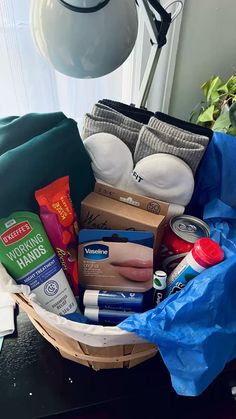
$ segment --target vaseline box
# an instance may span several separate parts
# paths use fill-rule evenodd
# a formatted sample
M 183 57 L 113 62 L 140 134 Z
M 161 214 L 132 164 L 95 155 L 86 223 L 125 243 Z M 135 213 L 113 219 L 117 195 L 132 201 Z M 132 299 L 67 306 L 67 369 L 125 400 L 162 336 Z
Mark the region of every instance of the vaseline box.
M 128 199 L 126 193 L 121 191 L 122 195 L 115 193 L 114 187 L 112 190 L 109 186 L 98 189 L 99 192 L 92 192 L 81 202 L 81 210 L 80 227 L 86 229 L 102 229 L 107 230 L 148 231 L 154 233 L 154 256 L 155 262 L 157 261 L 159 249 L 162 239 L 165 223 L 165 216 L 158 213 L 159 207 L 155 206 L 153 202 L 150 202 L 150 197 L 148 200 L 149 204 L 145 207 L 144 203 L 141 205 L 142 200 L 133 195 L 128 195 Z M 137 206 L 132 205 L 137 202 Z M 131 205 L 130 202 L 134 203 Z
M 153 243 L 154 237 L 152 232 L 140 231 L 106 230 L 100 230 L 82 229 L 79 234 L 79 252 L 78 256 L 79 268 L 80 285 L 86 289 L 137 292 L 145 292 L 152 288 L 153 272 Z

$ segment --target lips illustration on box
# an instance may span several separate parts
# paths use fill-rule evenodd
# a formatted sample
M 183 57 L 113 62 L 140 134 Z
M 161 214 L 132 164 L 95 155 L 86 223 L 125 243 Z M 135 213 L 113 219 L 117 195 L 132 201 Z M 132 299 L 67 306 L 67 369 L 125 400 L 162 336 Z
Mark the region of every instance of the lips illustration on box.
M 115 262 L 111 264 L 115 267 L 116 267 L 118 273 L 125 278 L 130 280 L 133 281 L 139 281 L 144 282 L 149 281 L 152 279 L 153 271 L 153 261 L 151 260 L 144 261 L 138 260 L 126 260 L 128 261 L 120 262 Z
M 152 288 L 153 266 L 153 233 L 145 231 L 107 230 L 81 229 L 79 235 L 79 248 L 78 255 L 79 263 L 80 283 L 83 288 L 89 290 L 121 291 L 134 292 L 145 292 Z

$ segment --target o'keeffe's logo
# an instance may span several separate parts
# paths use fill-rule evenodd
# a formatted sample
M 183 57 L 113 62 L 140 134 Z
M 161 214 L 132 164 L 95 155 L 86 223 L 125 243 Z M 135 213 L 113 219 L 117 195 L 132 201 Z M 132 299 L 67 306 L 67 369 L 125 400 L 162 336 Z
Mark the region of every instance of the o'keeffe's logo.
M 0 239 L 5 246 L 8 246 L 19 241 L 32 232 L 32 228 L 28 221 L 24 221 L 22 222 L 17 224 L 12 227 L 3 233 L 0 237 Z
M 99 244 L 90 244 L 92 245 L 88 245 L 84 246 L 84 258 L 97 261 L 107 259 L 109 256 L 109 247 L 105 245 Z

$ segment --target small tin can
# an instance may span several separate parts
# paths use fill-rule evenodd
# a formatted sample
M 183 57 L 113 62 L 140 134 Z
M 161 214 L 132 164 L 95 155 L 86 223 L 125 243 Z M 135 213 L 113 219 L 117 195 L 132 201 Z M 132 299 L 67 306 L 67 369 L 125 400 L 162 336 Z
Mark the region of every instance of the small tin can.
M 181 261 L 192 249 L 196 241 L 201 238 L 208 238 L 210 233 L 208 225 L 203 221 L 195 217 L 187 215 L 182 215 L 171 218 L 168 226 L 164 235 L 160 253 L 160 267 L 169 275 Z

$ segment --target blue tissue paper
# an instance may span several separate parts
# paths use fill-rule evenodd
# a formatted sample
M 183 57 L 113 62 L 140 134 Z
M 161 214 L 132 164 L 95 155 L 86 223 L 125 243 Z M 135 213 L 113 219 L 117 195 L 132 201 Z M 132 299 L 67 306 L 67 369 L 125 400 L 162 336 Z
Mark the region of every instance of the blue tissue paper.
M 207 150 L 197 174 L 194 194 L 187 213 L 203 218 L 210 225 L 211 238 L 221 245 L 225 253 L 225 259 L 222 263 L 206 270 L 193 280 L 180 292 L 169 297 L 154 309 L 147 312 L 129 317 L 119 325 L 120 328 L 130 332 L 134 332 L 140 336 L 158 345 L 163 359 L 170 373 L 173 387 L 178 394 L 188 396 L 196 396 L 202 393 L 214 379 L 223 369 L 226 363 L 236 358 L 236 194 L 236 166 L 235 162 L 236 150 L 236 138 L 222 133 L 215 133 Z

